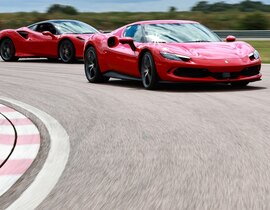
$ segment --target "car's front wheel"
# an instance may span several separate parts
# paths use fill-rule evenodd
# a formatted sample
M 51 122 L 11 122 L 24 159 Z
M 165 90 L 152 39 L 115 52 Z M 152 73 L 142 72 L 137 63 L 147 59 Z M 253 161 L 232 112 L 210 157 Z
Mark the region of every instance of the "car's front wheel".
M 69 40 L 64 40 L 60 43 L 59 50 L 59 56 L 61 60 L 65 63 L 70 63 L 74 61 L 75 59 L 75 49 L 73 43 Z
M 141 76 L 143 85 L 145 89 L 151 90 L 156 88 L 158 83 L 158 77 L 153 57 L 151 53 L 149 52 L 147 52 L 143 55 L 140 67 Z
M 103 76 L 100 70 L 97 57 L 96 51 L 94 47 L 91 46 L 87 48 L 84 55 L 84 65 L 86 78 L 87 78 L 89 82 L 94 83 L 106 82 L 111 78 Z
M 7 38 L 3 39 L 5 40 L 2 40 L 0 47 L 0 52 L 1 58 L 5 61 L 17 61 L 18 59 L 15 55 L 16 51 L 15 53 L 15 47 L 11 39 Z

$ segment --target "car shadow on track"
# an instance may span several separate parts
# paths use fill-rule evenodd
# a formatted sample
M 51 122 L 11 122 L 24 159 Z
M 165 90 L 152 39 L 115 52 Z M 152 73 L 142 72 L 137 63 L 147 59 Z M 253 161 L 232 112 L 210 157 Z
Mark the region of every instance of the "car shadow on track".
M 250 83 L 248 86 L 244 87 L 235 87 L 228 84 L 218 83 L 165 83 L 160 83 L 156 89 L 152 91 L 159 92 L 221 92 L 248 91 L 252 91 L 266 89 L 268 88 L 260 86 L 256 83 Z M 111 80 L 107 83 L 103 83 L 102 85 L 111 86 L 117 86 L 125 88 L 131 88 L 143 90 L 144 89 L 141 82 L 139 81 L 117 80 Z
M 17 61 L 15 62 L 24 63 L 47 63 L 62 64 L 66 64 L 60 61 L 62 60 L 60 60 L 52 59 L 52 60 L 44 58 L 29 58 L 25 59 L 20 59 Z M 66 63 L 70 65 L 71 64 L 83 64 L 83 60 L 77 60 L 71 63 Z

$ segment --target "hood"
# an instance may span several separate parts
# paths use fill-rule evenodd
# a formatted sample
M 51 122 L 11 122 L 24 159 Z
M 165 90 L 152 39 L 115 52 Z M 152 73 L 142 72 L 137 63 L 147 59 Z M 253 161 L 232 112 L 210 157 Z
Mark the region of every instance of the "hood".
M 173 53 L 191 57 L 191 58 L 204 59 L 237 59 L 242 58 L 248 55 L 255 50 L 248 44 L 244 42 L 230 42 L 232 43 L 224 42 L 205 42 L 203 43 L 171 43 L 159 44 L 160 46 L 160 51 Z

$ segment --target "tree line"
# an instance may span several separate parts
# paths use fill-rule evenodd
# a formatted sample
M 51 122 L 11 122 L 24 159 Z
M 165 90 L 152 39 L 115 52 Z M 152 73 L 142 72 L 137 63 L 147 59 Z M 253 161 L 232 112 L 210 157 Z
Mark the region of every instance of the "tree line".
M 257 11 L 266 12 L 270 12 L 270 5 L 265 4 L 259 1 L 256 1 L 246 0 L 239 3 L 232 4 L 224 2 L 224 1 L 212 3 L 212 4 L 207 1 L 201 1 L 197 3 L 194 7 L 192 7 L 191 11 L 211 12 L 215 12 L 233 10 L 237 10 L 243 12 L 253 12 Z

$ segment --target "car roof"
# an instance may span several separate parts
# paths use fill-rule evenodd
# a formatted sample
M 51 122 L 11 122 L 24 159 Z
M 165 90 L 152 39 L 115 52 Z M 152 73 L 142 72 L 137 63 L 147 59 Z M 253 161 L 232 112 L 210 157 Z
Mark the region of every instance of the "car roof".
M 173 23 L 177 23 L 181 24 L 188 23 L 198 23 L 198 22 L 190 20 L 147 20 L 145 21 L 141 21 L 135 22 L 131 24 L 128 25 L 139 24 L 160 24 Z
M 53 20 L 46 20 L 34 23 L 29 26 L 31 26 L 43 23 L 50 23 L 65 22 L 82 22 L 77 20 L 63 19 L 55 19 Z

